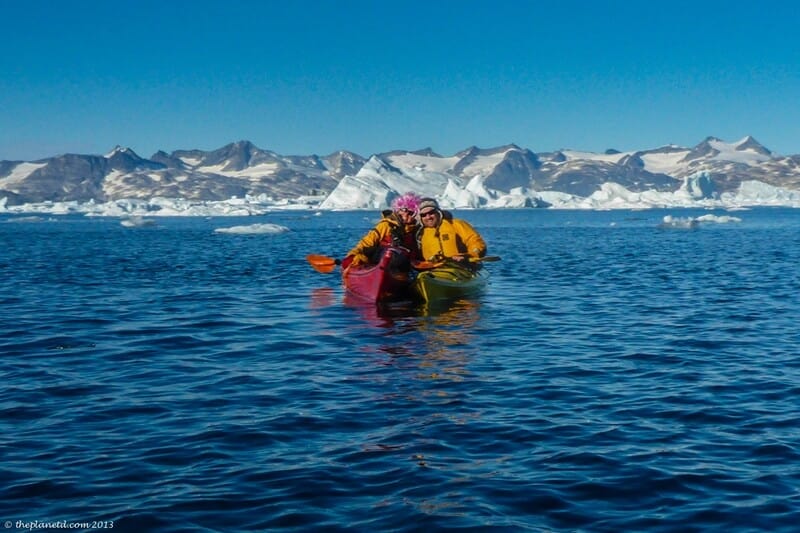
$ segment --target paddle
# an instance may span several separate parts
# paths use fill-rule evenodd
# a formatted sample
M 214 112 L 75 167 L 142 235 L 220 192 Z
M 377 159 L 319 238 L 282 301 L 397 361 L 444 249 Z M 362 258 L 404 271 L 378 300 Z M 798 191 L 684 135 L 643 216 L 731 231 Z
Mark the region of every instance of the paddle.
M 457 261 L 447 259 L 444 261 L 437 262 L 429 261 L 418 261 L 412 262 L 412 267 L 417 270 L 428 270 L 443 266 L 449 262 L 458 264 Z M 468 262 L 472 263 L 483 262 L 494 262 L 502 260 L 499 256 L 485 256 L 479 258 L 471 257 L 467 257 Z
M 341 260 L 322 255 L 314 254 L 310 254 L 306 256 L 306 258 L 310 265 L 317 271 L 321 273 L 331 273 L 336 267 L 336 266 L 341 264 Z
M 331 273 L 343 261 L 332 257 L 316 254 L 310 254 L 305 257 L 310 265 L 317 271 L 321 273 Z M 428 270 L 445 265 L 447 261 L 434 262 L 430 261 L 414 261 L 411 266 L 417 270 Z M 469 263 L 484 262 L 494 262 L 502 260 L 499 256 L 485 256 L 480 258 L 470 257 L 467 258 Z

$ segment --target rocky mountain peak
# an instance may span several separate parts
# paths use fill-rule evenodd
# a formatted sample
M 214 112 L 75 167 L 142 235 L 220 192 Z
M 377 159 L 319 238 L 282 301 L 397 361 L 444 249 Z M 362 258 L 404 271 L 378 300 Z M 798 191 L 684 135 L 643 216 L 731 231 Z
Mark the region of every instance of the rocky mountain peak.
M 762 155 L 771 156 L 772 152 L 766 148 L 754 138 L 748 135 L 741 141 L 736 145 L 735 149 L 738 151 L 744 151 L 748 150 Z
M 718 149 L 714 148 L 713 143 L 718 143 L 723 141 L 715 137 L 709 136 L 704 140 L 693 148 L 682 160 L 684 162 L 689 162 L 698 159 L 714 157 L 720 153 Z

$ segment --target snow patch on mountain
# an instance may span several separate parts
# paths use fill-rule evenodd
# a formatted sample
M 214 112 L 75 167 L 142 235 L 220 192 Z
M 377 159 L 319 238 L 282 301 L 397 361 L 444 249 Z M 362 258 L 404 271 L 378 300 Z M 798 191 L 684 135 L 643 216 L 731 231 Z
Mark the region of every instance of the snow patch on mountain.
M 644 163 L 645 170 L 655 173 L 671 175 L 681 168 L 680 162 L 687 156 L 689 150 L 684 149 L 675 151 L 660 151 L 640 154 L 640 158 Z
M 583 161 L 596 161 L 615 164 L 619 163 L 623 158 L 634 153 L 632 152 L 617 152 L 600 154 L 600 153 L 578 151 L 572 150 L 564 150 L 560 151 L 565 155 L 568 161 L 580 160 Z
M 255 178 L 271 174 L 280 167 L 276 162 L 267 162 L 237 170 L 227 170 L 226 164 L 222 164 L 197 167 L 194 169 L 202 172 L 237 178 Z
M 423 155 L 411 152 L 390 154 L 384 157 L 392 166 L 399 168 L 413 169 L 420 172 L 431 172 L 439 174 L 445 173 L 457 163 L 459 159 L 456 157 L 443 157 L 435 155 Z
M 0 178 L 0 189 L 9 188 L 21 183 L 35 171 L 47 165 L 47 163 L 40 163 L 22 162 L 24 163 L 17 164 L 10 173 L 5 177 Z

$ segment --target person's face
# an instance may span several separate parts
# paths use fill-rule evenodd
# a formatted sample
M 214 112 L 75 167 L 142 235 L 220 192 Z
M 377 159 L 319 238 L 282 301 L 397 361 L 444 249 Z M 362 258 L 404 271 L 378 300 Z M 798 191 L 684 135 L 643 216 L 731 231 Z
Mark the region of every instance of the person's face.
M 416 221 L 414 219 L 415 213 L 408 209 L 402 208 L 397 211 L 401 221 L 405 224 L 412 224 Z
M 438 211 L 432 208 L 428 208 L 420 212 L 420 218 L 423 226 L 428 227 L 435 227 L 438 222 Z

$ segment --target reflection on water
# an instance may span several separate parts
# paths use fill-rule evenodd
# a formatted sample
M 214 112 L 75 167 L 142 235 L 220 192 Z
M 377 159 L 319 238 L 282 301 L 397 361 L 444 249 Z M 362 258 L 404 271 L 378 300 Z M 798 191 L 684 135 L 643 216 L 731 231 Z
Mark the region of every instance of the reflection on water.
M 334 289 L 330 287 L 320 287 L 312 290 L 309 305 L 309 309 L 323 309 L 335 304 L 336 302 Z
M 344 305 L 355 311 L 359 322 L 353 329 L 354 334 L 361 337 L 358 342 L 362 352 L 382 355 L 388 359 L 384 364 L 407 369 L 412 364 L 417 370 L 416 378 L 428 380 L 447 379 L 461 382 L 467 374 L 467 366 L 477 350 L 475 346 L 476 337 L 475 330 L 480 321 L 480 300 L 462 300 L 421 305 L 410 302 L 398 302 L 380 305 L 368 304 L 344 296 Z
M 477 300 L 460 300 L 434 306 L 422 306 L 408 302 L 385 305 L 371 305 L 345 297 L 341 305 L 353 312 L 348 334 L 361 358 L 353 367 L 351 377 L 373 393 L 368 402 L 372 409 L 383 413 L 385 423 L 367 434 L 360 444 L 361 452 L 384 455 L 380 460 L 391 463 L 393 469 L 411 468 L 443 473 L 459 479 L 469 479 L 471 474 L 463 469 L 466 463 L 450 458 L 447 446 L 438 445 L 438 435 L 457 431 L 482 419 L 482 410 L 472 404 L 471 395 L 474 391 L 473 372 L 469 369 L 481 351 L 477 332 L 481 319 L 481 302 Z M 413 506 L 422 512 L 440 512 L 451 507 L 459 508 L 461 498 L 456 494 L 432 496 L 420 493 L 399 498 L 395 495 L 387 495 L 384 500 L 390 505 Z
M 380 327 L 391 326 L 398 320 L 413 318 L 432 318 L 436 323 L 456 325 L 464 325 L 473 324 L 480 306 L 480 301 L 463 299 L 455 300 L 447 300 L 421 304 L 408 300 L 372 304 L 351 296 L 345 292 L 343 302 L 346 307 L 356 310 L 363 320 Z
M 430 308 L 425 309 L 428 319 L 421 323 L 420 330 L 423 335 L 425 344 L 425 355 L 420 364 L 420 368 L 426 371 L 426 377 L 433 379 L 448 379 L 460 382 L 468 373 L 468 366 L 477 351 L 475 344 L 475 329 L 480 319 L 480 302 L 472 300 L 459 300 L 448 307 Z

